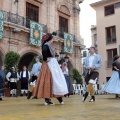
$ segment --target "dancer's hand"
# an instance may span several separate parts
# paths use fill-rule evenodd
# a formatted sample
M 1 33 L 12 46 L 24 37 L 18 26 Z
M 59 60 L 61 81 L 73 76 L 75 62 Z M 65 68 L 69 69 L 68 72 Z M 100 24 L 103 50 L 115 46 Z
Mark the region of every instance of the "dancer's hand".
M 47 58 L 47 62 L 51 61 L 50 60 L 50 58 Z

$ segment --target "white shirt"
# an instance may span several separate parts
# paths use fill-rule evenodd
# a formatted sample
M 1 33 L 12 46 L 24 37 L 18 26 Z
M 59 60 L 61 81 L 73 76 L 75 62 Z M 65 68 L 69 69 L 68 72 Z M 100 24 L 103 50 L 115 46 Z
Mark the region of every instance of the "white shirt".
M 23 71 L 23 77 L 26 77 L 26 71 Z M 30 72 L 28 70 L 28 81 L 30 78 Z M 20 77 L 21 79 L 22 70 L 20 73 Z
M 11 74 L 11 72 L 8 72 L 7 76 L 6 74 L 6 79 L 11 82 L 17 82 L 19 79 L 19 74 L 17 72 L 17 78 L 13 79 L 15 78 L 10 78 Z
M 67 67 L 63 73 L 64 74 L 69 75 L 68 70 L 68 69 Z
M 89 67 L 93 67 L 93 63 L 95 55 L 95 54 L 91 55 L 90 54 L 89 61 Z
M 34 64 L 31 71 L 31 76 L 34 75 L 38 76 L 42 65 L 42 63 L 38 62 Z

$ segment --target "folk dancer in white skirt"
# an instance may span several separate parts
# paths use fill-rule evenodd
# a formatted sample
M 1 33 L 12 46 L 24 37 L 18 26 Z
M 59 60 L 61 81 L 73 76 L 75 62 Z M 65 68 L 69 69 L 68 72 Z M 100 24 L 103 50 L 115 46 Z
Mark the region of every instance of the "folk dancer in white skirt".
M 67 85 L 65 79 L 65 78 L 59 65 L 57 60 L 54 57 L 55 53 L 54 55 L 53 45 L 52 47 L 53 43 L 53 38 L 52 34 L 48 33 L 47 34 L 43 36 L 42 41 L 42 49 L 43 61 L 39 76 L 38 77 L 36 86 L 34 96 L 37 96 L 39 98 L 44 98 L 45 100 L 45 105 L 54 105 L 54 103 L 50 101 L 52 100 L 49 98 L 55 97 L 57 98 L 60 103 L 60 104 L 64 104 L 62 97 L 63 96 L 68 93 Z
M 120 94 L 120 56 L 116 55 L 114 58 L 114 61 L 112 65 L 113 65 L 113 73 L 111 77 L 107 83 L 106 82 L 104 89 L 103 87 L 103 91 L 104 91 L 111 94 L 116 94 L 116 98 L 119 98 L 118 94 Z
M 67 95 L 69 98 L 70 94 L 70 82 L 69 73 L 68 69 L 67 64 L 65 61 L 62 65 L 62 71 L 64 75 L 67 85 L 68 91 L 69 92 L 66 96 L 65 94 L 65 98 Z

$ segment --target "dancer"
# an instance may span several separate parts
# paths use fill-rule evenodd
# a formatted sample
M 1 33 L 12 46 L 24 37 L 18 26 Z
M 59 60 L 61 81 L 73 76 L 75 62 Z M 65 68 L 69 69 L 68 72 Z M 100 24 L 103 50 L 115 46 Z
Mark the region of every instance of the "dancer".
M 21 84 L 21 95 L 22 97 L 25 91 L 27 97 L 28 93 L 28 82 L 30 78 L 30 72 L 28 71 L 26 66 L 23 66 L 23 71 L 20 72 L 20 76 Z
M 34 96 L 37 96 L 39 98 L 44 98 L 45 100 L 45 105 L 54 105 L 54 103 L 50 101 L 52 100 L 49 98 L 55 97 L 57 98 L 60 103 L 60 104 L 64 104 L 62 97 L 63 96 L 68 93 L 67 85 L 63 74 L 61 69 L 57 61 L 54 57 L 54 53 L 52 45 L 53 43 L 53 38 L 52 34 L 47 33 L 47 34 L 43 36 L 42 41 L 42 48 L 43 62 L 40 73 L 38 77 L 36 86 Z
M 0 100 L 1 102 L 3 95 L 4 97 L 4 85 L 5 79 L 4 66 L 1 66 L 0 69 Z
M 62 70 L 65 77 L 66 83 L 67 83 L 68 93 L 66 96 L 65 94 L 65 98 L 67 95 L 69 98 L 70 94 L 70 80 L 68 71 L 67 64 L 65 61 L 62 65 Z
M 97 54 L 95 54 L 95 47 L 90 47 L 89 52 L 90 52 L 90 56 L 89 56 L 85 59 L 84 66 L 85 70 L 87 71 L 87 75 L 85 76 L 85 80 L 88 85 L 87 90 L 83 97 L 83 101 L 82 99 L 83 103 L 86 99 L 89 93 L 90 93 L 91 97 L 90 101 L 88 102 L 95 102 L 94 90 L 93 85 L 96 84 L 96 80 L 98 79 L 99 74 L 99 70 L 101 66 L 102 63 L 101 56 Z
M 17 92 L 17 82 L 19 79 L 19 75 L 16 71 L 15 67 L 12 67 L 12 69 L 10 73 L 9 71 L 7 75 L 6 76 L 7 80 L 10 81 L 10 97 L 15 96 L 16 96 Z
M 103 91 L 108 92 L 106 93 L 116 94 L 116 98 L 119 98 L 118 94 L 120 94 L 120 56 L 116 55 L 114 58 L 114 61 L 112 65 L 113 65 L 113 71 L 114 71 L 111 77 L 107 83 L 106 82 L 104 89 L 103 87 Z
M 36 62 L 33 66 L 31 72 L 32 81 L 30 83 L 30 91 L 28 93 L 27 99 L 30 99 L 32 95 L 32 93 L 35 87 L 37 78 L 39 74 L 42 64 L 40 61 L 40 56 L 36 56 L 35 60 Z M 33 99 L 37 99 L 37 97 L 33 97 Z

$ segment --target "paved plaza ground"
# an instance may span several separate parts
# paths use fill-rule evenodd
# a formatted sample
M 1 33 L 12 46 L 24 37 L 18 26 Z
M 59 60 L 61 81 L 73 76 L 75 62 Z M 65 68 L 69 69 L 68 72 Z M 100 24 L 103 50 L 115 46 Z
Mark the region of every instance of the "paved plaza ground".
M 69 97 L 71 98 L 64 98 L 65 105 L 60 105 L 56 99 L 55 98 L 51 99 L 57 104 L 53 106 L 45 106 L 43 105 L 44 101 L 43 99 L 32 100 L 28 100 L 24 97 L 12 98 L 4 98 L 4 100 L 2 101 L 0 101 L 0 120 L 120 120 L 120 99 L 115 99 L 115 96 L 113 95 L 102 95 L 96 96 L 96 102 L 94 103 L 89 103 L 87 100 L 85 103 L 81 102 L 82 96 L 78 95 L 73 95 Z

